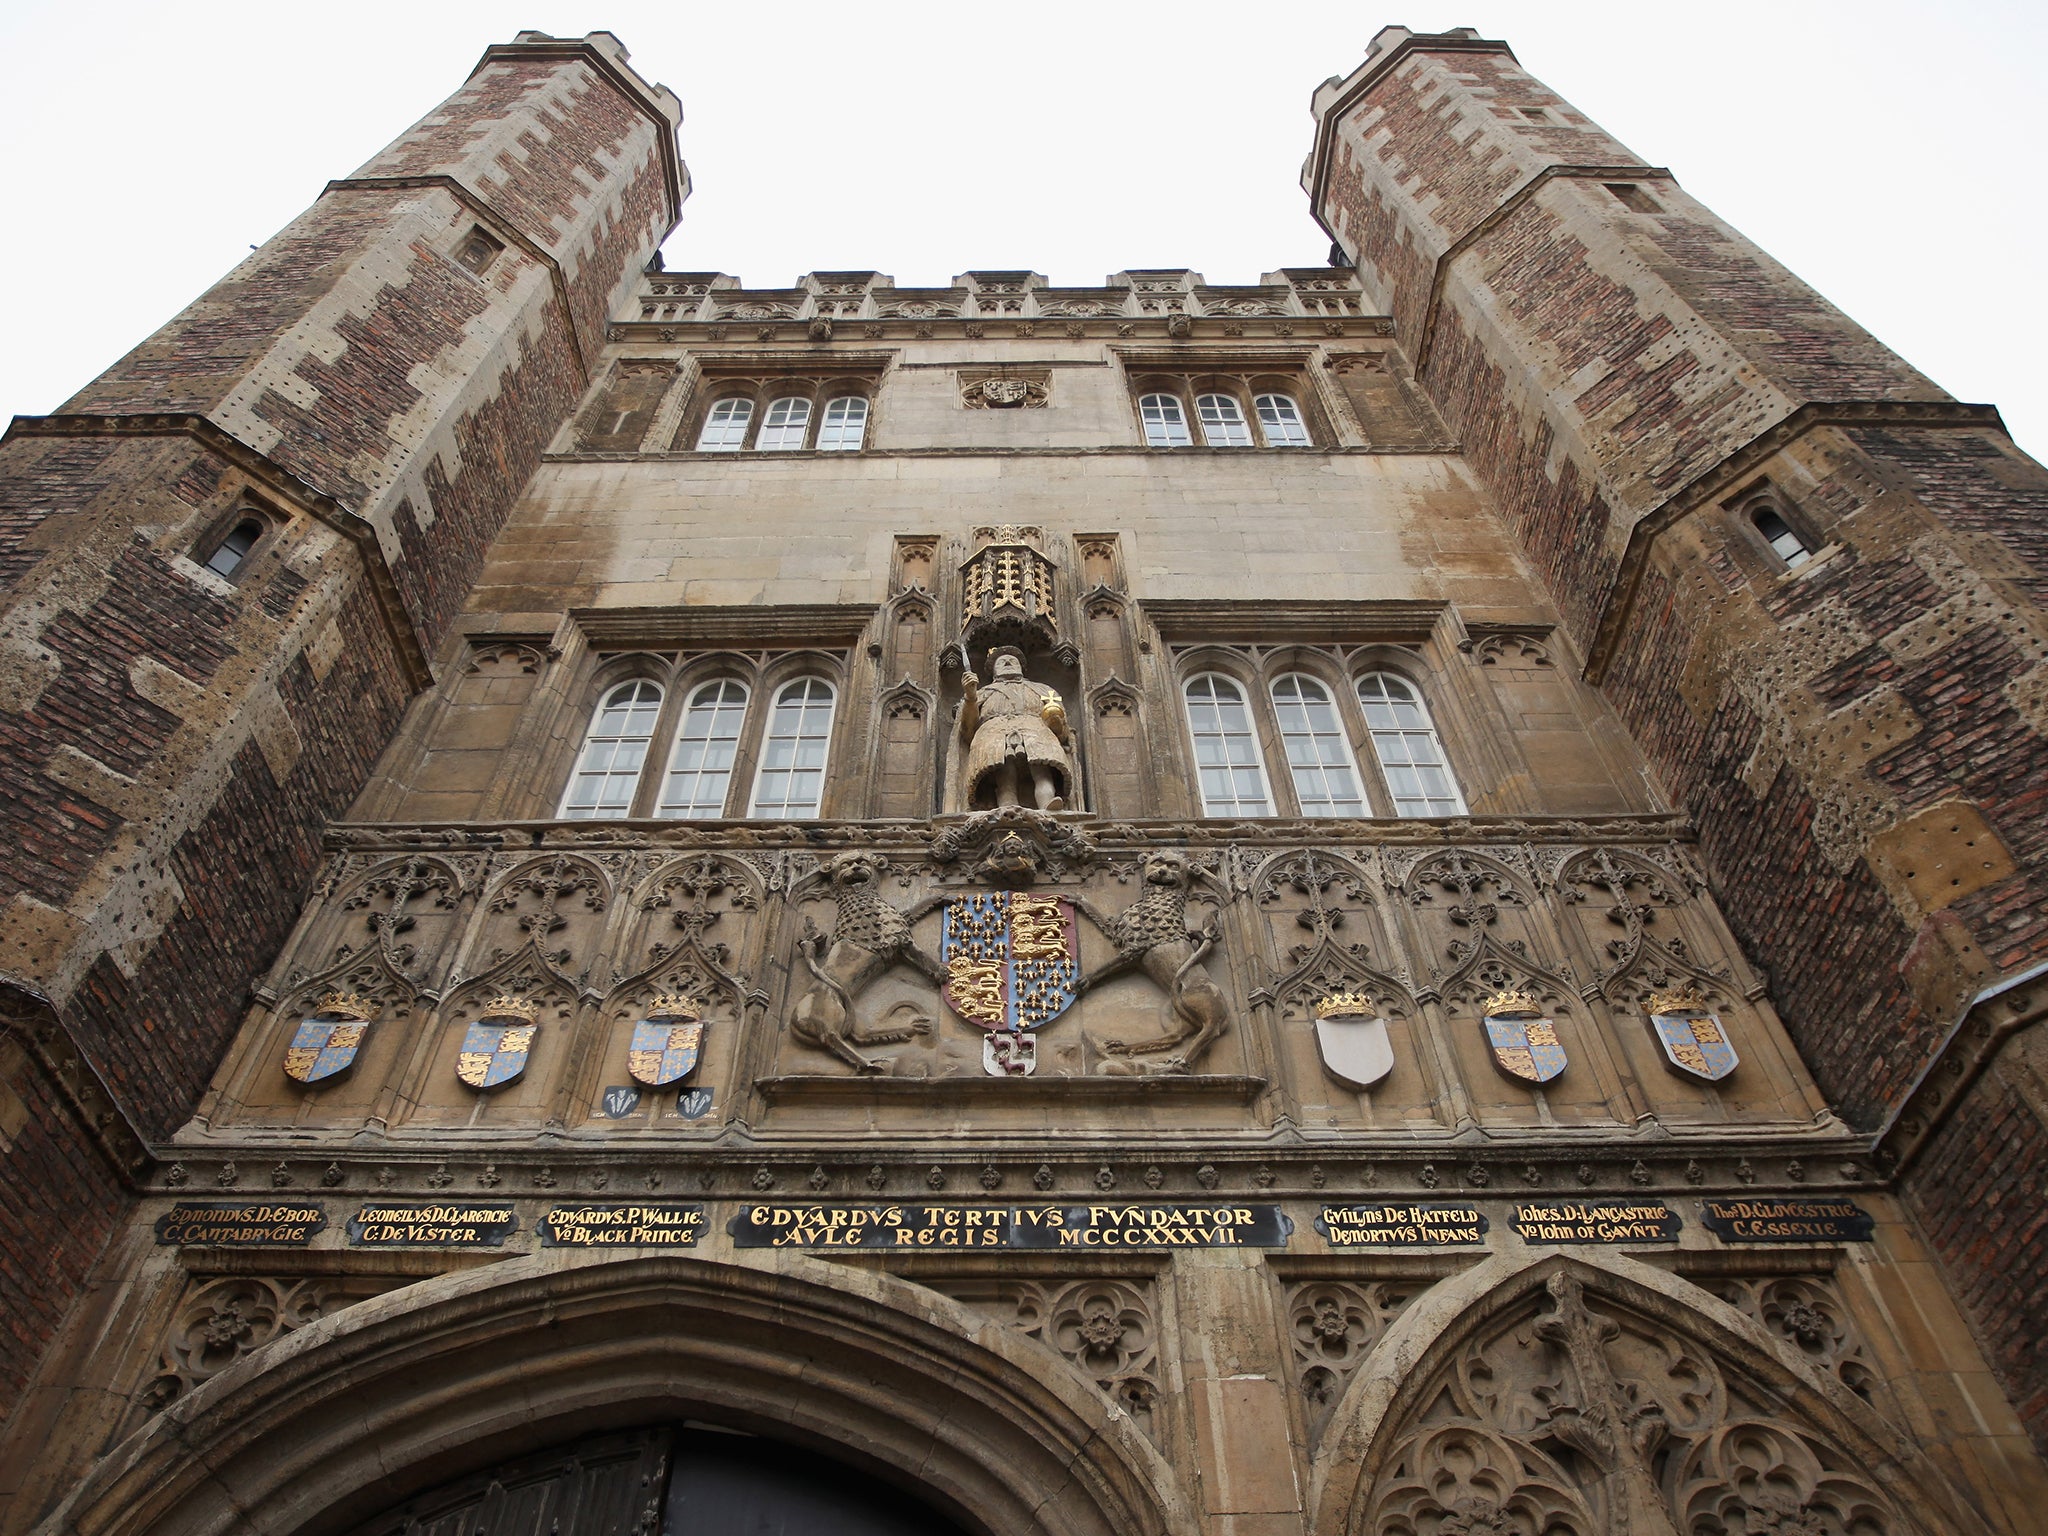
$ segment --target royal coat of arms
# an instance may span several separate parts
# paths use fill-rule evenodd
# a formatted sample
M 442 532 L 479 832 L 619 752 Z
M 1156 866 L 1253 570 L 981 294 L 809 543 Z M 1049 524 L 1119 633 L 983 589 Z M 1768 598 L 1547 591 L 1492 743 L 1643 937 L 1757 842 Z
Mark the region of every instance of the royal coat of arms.
M 1709 1081 L 1719 1081 L 1733 1072 L 1740 1060 L 1722 1022 L 1696 990 L 1689 987 L 1677 991 L 1653 993 L 1645 1004 L 1654 1030 L 1670 1066 L 1684 1073 Z
M 941 991 L 945 1001 L 960 1017 L 985 1030 L 984 1067 L 992 1076 L 1025 1075 L 1035 1070 L 1035 1038 L 1029 1033 L 1061 1014 L 1075 1001 L 1079 970 L 1078 933 L 1074 907 L 1066 899 L 1013 891 L 974 893 L 946 903 L 940 956 L 949 976 Z
M 700 1007 L 688 998 L 671 994 L 657 995 L 646 1017 L 635 1025 L 628 1053 L 628 1073 L 642 1085 L 658 1088 L 678 1083 L 689 1075 L 698 1062 L 703 1031 Z
M 1495 1062 L 1507 1075 L 1532 1084 L 1546 1083 L 1560 1076 L 1567 1066 L 1567 1058 L 1552 1021 L 1544 1016 L 1537 1001 L 1528 993 L 1510 990 L 1495 994 L 1485 1002 L 1484 1025 Z
M 336 992 L 321 1000 L 315 1012 L 301 1020 L 285 1053 L 284 1070 L 287 1076 L 308 1086 L 335 1077 L 353 1065 L 374 1013 L 374 1007 L 360 996 Z
M 538 1006 L 519 997 L 500 996 L 489 1001 L 478 1019 L 468 1026 L 457 1061 L 457 1075 L 466 1085 L 480 1090 L 498 1087 L 521 1076 L 528 1062 L 533 1040 L 538 1028 Z
M 1394 1057 L 1385 1021 L 1377 1015 L 1369 999 L 1354 993 L 1338 993 L 1319 999 L 1314 1008 L 1316 1033 L 1324 1065 L 1331 1074 L 1348 1085 L 1363 1089 L 1373 1086 L 1392 1071 Z

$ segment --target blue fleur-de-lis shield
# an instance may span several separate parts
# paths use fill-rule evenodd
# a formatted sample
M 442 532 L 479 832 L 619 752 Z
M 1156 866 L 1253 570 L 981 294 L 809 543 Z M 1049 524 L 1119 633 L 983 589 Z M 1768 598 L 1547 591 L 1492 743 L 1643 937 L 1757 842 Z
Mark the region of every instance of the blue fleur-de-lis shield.
M 525 1070 L 538 1025 L 525 1019 L 485 1016 L 468 1026 L 457 1061 L 457 1075 L 466 1085 L 480 1090 L 500 1086 L 519 1077 Z
M 1718 1081 L 1728 1076 L 1740 1062 L 1725 1027 L 1714 1012 L 1698 1008 L 1681 1008 L 1651 1013 L 1651 1023 L 1671 1067 L 1707 1081 Z
M 679 1082 L 688 1076 L 698 1062 L 704 1025 L 696 1021 L 684 1022 L 663 1018 L 651 1018 L 636 1023 L 628 1050 L 628 1071 L 635 1080 L 649 1087 L 663 1087 Z
M 946 903 L 940 953 L 950 978 L 941 990 L 946 1003 L 962 1018 L 986 1030 L 1019 1032 L 1035 1029 L 1061 1014 L 1075 1001 L 1079 970 L 1078 930 L 1072 904 L 1064 899 L 1010 890 L 970 894 Z
M 1567 1067 L 1567 1058 L 1552 1021 L 1538 1014 L 1521 1012 L 1489 1013 L 1484 1016 L 1484 1025 L 1495 1062 L 1503 1072 L 1519 1080 L 1534 1084 L 1546 1083 L 1558 1077 Z
M 293 1080 L 309 1085 L 336 1077 L 352 1066 L 369 1027 L 368 1022 L 348 1014 L 320 1012 L 301 1019 L 285 1053 L 284 1072 Z

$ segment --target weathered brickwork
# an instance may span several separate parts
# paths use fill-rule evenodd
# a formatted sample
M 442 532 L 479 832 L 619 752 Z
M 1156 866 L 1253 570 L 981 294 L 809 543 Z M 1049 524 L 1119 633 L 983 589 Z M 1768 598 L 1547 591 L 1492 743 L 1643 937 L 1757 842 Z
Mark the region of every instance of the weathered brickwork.
M 2048 1349 L 2043 1349 L 2043 1277 L 2048 1274 L 2048 1214 L 2040 1194 L 2048 1182 L 2048 1125 L 2044 1125 L 2038 1080 L 2008 1057 L 1980 1078 L 1920 1160 L 1909 1188 L 1911 1202 L 1942 1257 L 1992 1359 L 2037 1444 L 2048 1444 Z
M 395 570 L 401 596 L 423 631 L 438 638 L 469 595 L 491 541 L 502 527 L 508 508 L 537 465 L 549 439 L 576 402 L 584 380 L 576 368 L 558 310 L 544 315 L 519 364 L 507 375 L 503 388 L 456 424 L 456 436 L 463 446 L 459 475 L 450 481 L 440 459 L 425 467 L 419 499 L 433 510 L 429 521 L 410 498 L 401 502 L 391 521 L 403 554 Z
M 344 183 L 45 423 L 22 423 L 0 448 L 0 578 L 14 595 L 0 622 L 0 769 L 11 789 L 0 811 L 0 966 L 54 1003 L 65 1038 L 114 1098 L 127 1131 L 159 1144 L 188 1119 L 262 972 L 294 922 L 327 825 L 352 800 L 424 677 L 424 665 L 540 453 L 579 399 L 607 312 L 673 222 L 681 181 L 672 157 L 673 98 L 632 78 L 614 41 L 511 45 L 440 116 L 454 137 L 409 136 L 403 171 L 376 164 L 365 176 L 426 178 L 413 184 Z M 86 1153 L 57 1111 L 12 1153 L 9 1189 L 35 1187 L 46 1204 L 14 1201 L 0 1287 L 8 1359 L 0 1371 L 0 1416 L 71 1303 L 122 1199 L 112 1170 L 65 1172 L 52 1159 Z M 231 583 L 200 570 L 214 540 L 253 508 L 267 532 Z M 478 216 L 471 195 L 520 234 L 478 273 L 456 259 Z M 487 175 L 445 158 L 472 141 L 488 147 Z
M 1369 81 L 1320 93 L 1323 214 L 1423 355 L 1417 373 L 1577 633 L 1607 645 L 1600 682 L 1675 799 L 1699 825 L 1703 862 L 1810 1064 L 1842 1114 L 1875 1127 L 1915 1085 L 1975 985 L 2039 962 L 2048 941 L 2043 591 L 2048 475 L 1993 431 L 1957 424 L 1825 427 L 1735 471 L 1721 467 L 1805 402 L 1941 402 L 1941 392 L 1660 175 L 1641 177 L 1635 207 L 1606 190 L 1632 159 L 1615 145 L 1582 151 L 1553 136 L 1530 151 L 1561 170 L 1519 197 L 1537 171 L 1503 107 L 1570 112 L 1518 96 L 1523 78 L 1502 52 L 1472 39 L 1416 46 Z M 1814 569 L 1787 578 L 1720 503 L 1748 481 L 1778 485 L 1828 551 Z M 1935 1240 L 1971 1296 L 1986 1295 L 2015 1254 L 1981 1214 L 1966 1160 L 1951 1168 L 1953 1205 Z M 1986 1339 L 2048 1333 L 2048 1296 L 1979 1306 L 1973 1320 Z M 1689 517 L 1653 538 L 1635 524 L 1676 505 Z

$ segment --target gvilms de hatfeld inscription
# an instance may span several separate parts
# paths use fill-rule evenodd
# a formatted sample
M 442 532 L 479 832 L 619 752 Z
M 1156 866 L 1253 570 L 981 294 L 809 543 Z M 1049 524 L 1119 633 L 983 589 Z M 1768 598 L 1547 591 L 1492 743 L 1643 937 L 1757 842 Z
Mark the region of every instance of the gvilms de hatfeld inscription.
M 1483 1244 L 1489 1225 L 1487 1216 L 1475 1206 L 1378 1204 L 1322 1207 L 1314 1225 L 1333 1247 L 1431 1247 Z

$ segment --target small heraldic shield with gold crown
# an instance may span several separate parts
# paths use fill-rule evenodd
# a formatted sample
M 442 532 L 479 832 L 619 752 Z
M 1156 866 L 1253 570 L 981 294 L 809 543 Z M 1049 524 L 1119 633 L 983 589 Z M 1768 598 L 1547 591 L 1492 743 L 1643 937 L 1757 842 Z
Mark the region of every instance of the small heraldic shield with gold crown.
M 1553 1021 L 1543 1015 L 1539 1002 L 1528 992 L 1511 989 L 1496 993 L 1484 1003 L 1484 1025 L 1496 1065 L 1511 1077 L 1533 1084 L 1547 1083 L 1561 1075 L 1568 1063 Z
M 635 1025 L 628 1053 L 628 1071 L 633 1078 L 644 1085 L 657 1088 L 678 1083 L 689 1075 L 698 1062 L 703 1029 L 700 1006 L 691 998 L 678 994 L 657 994 L 643 1019 Z
M 518 1078 L 525 1070 L 538 1024 L 539 1007 L 531 1001 L 516 996 L 501 996 L 490 999 L 477 1020 L 468 1026 L 457 1062 L 457 1076 L 466 1084 L 477 1089 L 491 1089 Z
M 1395 1062 L 1385 1020 L 1378 1016 L 1369 998 L 1359 994 L 1339 992 L 1322 997 L 1314 1006 L 1316 1032 L 1323 1063 L 1332 1076 L 1360 1089 L 1372 1087 L 1390 1072 Z
M 358 995 L 336 992 L 322 999 L 314 1012 L 301 1020 L 285 1053 L 284 1068 L 287 1077 L 308 1085 L 334 1078 L 352 1066 L 375 1011 L 373 1004 Z
M 1718 1081 L 1730 1075 L 1740 1062 L 1725 1027 L 1693 983 L 1684 986 L 1652 993 L 1646 1003 L 1646 1011 L 1669 1064 L 1677 1071 L 1709 1081 Z

